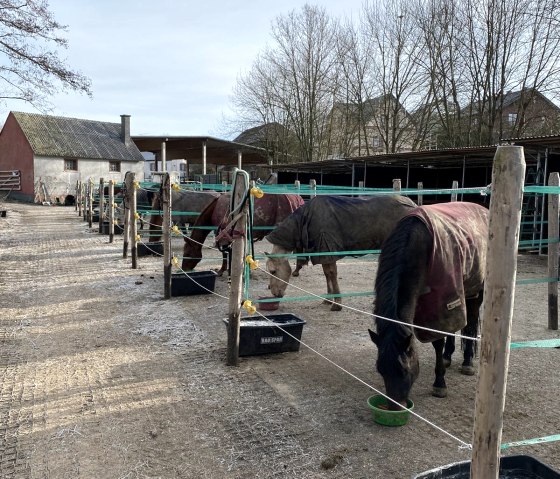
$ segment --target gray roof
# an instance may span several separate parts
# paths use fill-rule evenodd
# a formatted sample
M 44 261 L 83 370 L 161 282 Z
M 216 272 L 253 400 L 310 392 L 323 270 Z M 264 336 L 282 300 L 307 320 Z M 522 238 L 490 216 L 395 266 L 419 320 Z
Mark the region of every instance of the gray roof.
M 12 112 L 30 144 L 35 155 L 53 157 L 97 159 L 132 161 L 145 161 L 132 139 L 126 145 L 121 138 L 121 124 L 79 119 L 20 112 Z

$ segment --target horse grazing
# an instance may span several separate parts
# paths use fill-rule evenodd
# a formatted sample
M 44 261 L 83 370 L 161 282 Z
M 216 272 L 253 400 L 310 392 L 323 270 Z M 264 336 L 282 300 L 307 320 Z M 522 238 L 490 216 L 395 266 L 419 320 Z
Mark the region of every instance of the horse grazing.
M 182 267 L 185 271 L 192 270 L 200 262 L 202 253 L 202 246 L 211 229 L 197 229 L 197 227 L 217 227 L 219 231 L 226 227 L 229 221 L 230 205 L 230 194 L 224 194 L 210 203 L 201 213 L 194 224 L 190 238 L 185 237 Z M 271 227 L 276 225 L 304 204 L 302 196 L 293 194 L 267 194 L 260 198 L 254 198 L 253 226 L 260 227 Z M 224 230 L 216 244 L 223 253 L 223 263 L 217 274 L 221 276 L 227 268 L 227 258 L 226 251 L 232 241 Z M 261 240 L 269 231 L 260 229 L 253 231 L 253 240 Z
M 171 202 L 172 211 L 192 213 L 201 213 L 205 208 L 219 197 L 220 193 L 212 191 L 200 191 L 182 190 L 178 191 L 172 190 Z M 160 241 L 161 235 L 162 215 L 158 213 L 151 214 L 150 225 L 151 241 L 155 242 Z M 172 215 L 172 222 L 180 226 L 184 226 L 196 223 L 196 215 L 184 214 Z M 163 207 L 162 196 L 161 192 L 156 192 L 153 197 L 152 210 L 161 211 Z
M 412 386 L 419 374 L 419 363 L 413 335 L 421 342 L 432 342 L 436 355 L 435 378 L 432 394 L 437 397 L 446 397 L 447 391 L 444 375 L 454 349 L 454 338 L 445 335 L 461 330 L 465 336 L 475 337 L 478 331 L 479 309 L 483 299 L 488 231 L 488 210 L 480 205 L 464 202 L 454 202 L 419 207 L 400 221 L 382 246 L 375 286 L 376 292 L 375 309 L 377 333 L 369 330 L 370 336 L 378 348 L 377 369 L 384 380 L 387 395 L 396 402 L 405 405 Z M 464 359 L 461 372 L 468 375 L 474 374 L 473 360 L 473 340 L 465 340 L 464 345 Z M 430 328 L 441 332 L 435 332 L 411 327 L 406 324 Z M 400 409 L 397 404 L 389 402 L 390 409 Z M 400 321 L 407 324 L 395 323 L 376 316 Z
M 378 195 L 367 197 L 355 198 L 336 196 L 321 196 L 315 197 L 281 223 L 265 238 L 273 244 L 272 255 L 296 252 L 322 253 L 378 249 L 400 219 L 416 207 L 415 203 L 408 198 L 397 195 Z M 267 262 L 267 268 L 271 276 L 269 286 L 271 293 L 278 298 L 283 296 L 290 278 L 291 268 L 287 259 L 269 256 Z M 311 256 L 311 264 L 322 264 L 323 270 L 326 280 L 328 294 L 340 294 L 337 276 L 336 262 L 344 256 L 341 255 Z M 328 304 L 332 304 L 331 311 L 341 311 L 341 299 L 338 297 L 333 300 L 324 300 Z

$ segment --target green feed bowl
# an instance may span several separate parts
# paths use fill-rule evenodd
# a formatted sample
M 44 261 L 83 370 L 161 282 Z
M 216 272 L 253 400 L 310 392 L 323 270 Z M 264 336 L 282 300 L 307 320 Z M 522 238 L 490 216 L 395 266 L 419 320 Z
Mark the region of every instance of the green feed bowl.
M 376 423 L 386 426 L 402 426 L 408 423 L 410 412 L 414 407 L 413 400 L 407 399 L 407 409 L 403 409 L 395 411 L 385 409 L 387 408 L 388 401 L 383 395 L 376 395 L 368 398 L 368 405 L 372 413 L 373 418 Z

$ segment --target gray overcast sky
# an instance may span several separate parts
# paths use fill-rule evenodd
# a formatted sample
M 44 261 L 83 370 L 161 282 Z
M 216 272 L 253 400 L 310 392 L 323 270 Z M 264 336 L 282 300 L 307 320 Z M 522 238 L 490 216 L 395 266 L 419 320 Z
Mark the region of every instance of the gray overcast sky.
M 323 7 L 334 17 L 358 17 L 363 0 L 319 0 L 315 2 L 299 0 L 79 0 L 49 0 L 50 8 L 58 22 L 68 25 L 69 48 L 60 52 L 70 67 L 81 72 L 92 80 L 93 99 L 73 93 L 59 95 L 53 101 L 55 108 L 51 114 L 93 120 L 120 122 L 120 114 L 131 114 L 131 131 L 133 135 L 205 135 L 225 137 L 220 131 L 221 119 L 228 111 L 229 100 L 238 75 L 248 70 L 256 56 L 270 40 L 271 22 L 279 15 L 284 15 L 306 3 Z M 2 123 L 10 110 L 36 112 L 32 107 L 21 102 L 11 102 L 2 107 Z

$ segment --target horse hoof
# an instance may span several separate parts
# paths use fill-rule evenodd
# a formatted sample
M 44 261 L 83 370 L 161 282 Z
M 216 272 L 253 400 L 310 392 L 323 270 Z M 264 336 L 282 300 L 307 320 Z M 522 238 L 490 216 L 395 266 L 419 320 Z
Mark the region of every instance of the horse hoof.
M 293 278 L 294 277 L 299 277 L 299 272 L 295 271 L 292 273 Z
M 470 366 L 462 365 L 460 369 L 461 374 L 469 376 L 471 376 L 475 375 L 475 368 L 472 366 Z
M 336 303 L 334 303 L 331 307 L 331 311 L 340 311 L 342 310 L 342 306 Z
M 445 368 L 449 368 L 451 364 L 451 358 L 448 358 L 444 357 L 443 360 L 443 364 Z
M 440 387 L 433 387 L 432 394 L 435 397 L 441 398 L 445 398 L 447 395 L 447 389 L 445 386 L 444 388 Z

